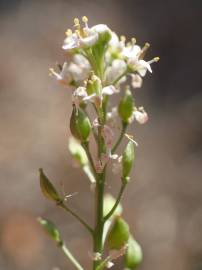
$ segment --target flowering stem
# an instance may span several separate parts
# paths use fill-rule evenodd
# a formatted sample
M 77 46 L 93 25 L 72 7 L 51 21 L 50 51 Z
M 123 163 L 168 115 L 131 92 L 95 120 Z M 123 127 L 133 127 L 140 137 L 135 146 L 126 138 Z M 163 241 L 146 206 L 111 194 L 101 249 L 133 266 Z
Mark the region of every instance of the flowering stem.
M 95 208 L 96 214 L 95 226 L 94 233 L 94 245 L 93 250 L 94 248 L 94 253 L 98 253 L 102 254 L 103 250 L 103 245 L 102 241 L 103 235 L 104 222 L 103 217 L 103 211 L 104 191 L 104 186 L 105 174 L 105 170 L 103 173 L 98 175 L 97 183 L 96 188 L 96 194 L 95 192 L 96 200 L 96 204 Z M 93 264 L 93 269 L 95 270 L 100 263 L 100 260 L 96 260 Z
M 69 259 L 72 263 L 78 270 L 82 270 L 84 269 L 75 258 L 68 249 L 64 243 L 63 242 L 61 246 L 60 246 L 62 250 L 66 257 L 70 258 Z
M 58 205 L 64 209 L 64 210 L 68 212 L 78 220 L 90 233 L 92 236 L 94 232 L 92 228 L 79 216 L 73 211 L 69 208 L 62 202 L 58 203 Z
M 122 140 L 128 125 L 127 123 L 123 122 L 122 123 L 122 127 L 120 135 L 117 141 L 113 147 L 112 150 L 112 155 L 114 153 L 120 144 Z
M 126 183 L 122 183 L 121 189 L 120 190 L 118 196 L 114 205 L 110 211 L 104 218 L 104 222 L 105 222 L 112 216 L 115 211 L 117 207 L 120 202 L 122 196 L 126 186 Z

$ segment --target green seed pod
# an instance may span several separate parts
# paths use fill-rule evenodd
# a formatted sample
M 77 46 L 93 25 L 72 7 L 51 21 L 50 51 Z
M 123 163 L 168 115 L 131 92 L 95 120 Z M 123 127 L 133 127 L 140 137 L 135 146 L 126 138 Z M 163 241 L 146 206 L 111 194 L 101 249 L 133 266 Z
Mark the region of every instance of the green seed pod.
M 129 141 L 127 145 L 123 154 L 122 161 L 122 180 L 128 182 L 129 178 L 129 175 L 131 171 L 135 157 L 135 150 L 134 143 L 131 141 Z
M 120 217 L 117 217 L 114 222 L 108 236 L 108 243 L 109 249 L 115 249 L 119 250 L 120 249 L 127 243 L 129 236 L 129 227 L 127 223 Z
M 134 100 L 131 91 L 127 88 L 124 96 L 121 100 L 119 104 L 118 109 L 119 115 L 122 120 L 124 123 L 128 123 L 131 116 L 132 116 L 134 108 Z
M 87 141 L 91 131 L 91 124 L 89 119 L 85 113 L 84 112 L 84 111 L 79 108 L 76 108 L 74 105 L 73 108 L 72 114 L 70 120 L 70 129 L 73 136 L 83 142 Z
M 62 243 L 61 237 L 59 232 L 55 225 L 50 221 L 46 219 L 42 219 L 41 217 L 39 218 L 38 219 L 39 222 L 48 234 L 49 236 L 59 244 Z
M 143 258 L 142 250 L 140 245 L 138 244 L 136 240 L 135 241 L 131 235 L 128 242 L 128 247 L 125 254 L 125 258 L 124 263 L 126 268 L 131 270 L 136 268 L 141 262 Z
M 41 190 L 45 197 L 50 200 L 57 202 L 60 202 L 61 200 L 61 199 L 58 193 L 53 185 L 44 173 L 42 169 L 39 169 L 40 175 L 40 184 Z

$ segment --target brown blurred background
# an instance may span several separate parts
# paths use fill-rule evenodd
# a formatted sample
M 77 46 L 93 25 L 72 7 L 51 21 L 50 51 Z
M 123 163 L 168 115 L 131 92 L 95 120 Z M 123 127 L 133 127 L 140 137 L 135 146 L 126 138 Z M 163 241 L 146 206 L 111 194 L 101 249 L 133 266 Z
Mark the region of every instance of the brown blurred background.
M 152 46 L 147 59 L 160 55 L 161 61 L 153 67 L 153 75 L 146 77 L 142 90 L 136 90 L 136 101 L 138 105 L 144 105 L 150 116 L 150 120 L 146 126 L 134 125 L 133 131 L 139 144 L 133 178 L 125 195 L 123 203 L 125 211 L 124 216 L 130 224 L 132 231 L 144 249 L 144 261 L 139 269 L 172 270 L 202 270 L 202 175 L 201 171 L 202 159 L 202 93 L 201 48 L 202 2 L 198 0 L 191 1 L 175 0 L 166 1 L 126 0 L 93 0 L 84 1 L 68 0 L 23 0 L 0 0 L 0 57 L 1 61 L 0 72 L 0 175 L 0 269 L 9 270 L 19 269 L 40 270 L 73 269 L 73 267 L 42 231 L 36 221 L 36 216 L 45 216 L 58 224 L 69 247 L 84 265 L 89 268 L 90 239 L 84 230 L 74 219 L 45 200 L 40 192 L 38 178 L 38 168 L 42 167 L 57 186 L 63 181 L 67 193 L 80 192 L 68 201 L 83 217 L 92 222 L 93 198 L 88 181 L 79 169 L 72 168 L 71 158 L 67 150 L 67 139 L 69 135 L 68 122 L 71 105 L 70 93 L 48 77 L 48 68 L 64 58 L 61 46 L 66 28 L 71 27 L 73 18 L 85 15 L 89 17 L 90 25 L 105 23 L 112 29 L 130 38 L 135 36 L 141 46 L 148 40 Z M 121 181 L 111 174 L 107 189 L 115 195 Z

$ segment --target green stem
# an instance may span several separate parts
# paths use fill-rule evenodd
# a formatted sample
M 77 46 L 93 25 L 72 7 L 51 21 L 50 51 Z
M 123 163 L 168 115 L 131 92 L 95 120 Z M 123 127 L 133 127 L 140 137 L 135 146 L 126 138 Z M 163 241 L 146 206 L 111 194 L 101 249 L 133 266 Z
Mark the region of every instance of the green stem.
M 103 216 L 103 212 L 104 192 L 104 186 L 105 174 L 105 170 L 103 173 L 98 175 L 98 179 L 96 187 L 96 191 L 95 195 L 96 197 L 96 204 L 95 208 L 96 214 L 95 226 L 94 233 L 94 245 L 93 249 L 95 253 L 100 253 L 102 256 L 103 248 L 103 243 L 102 243 L 104 224 Z M 100 260 L 96 260 L 98 261 L 94 261 L 93 265 L 93 269 L 95 270 L 100 263 Z
M 75 267 L 79 270 L 84 270 L 84 269 L 75 258 L 68 249 L 64 243 L 61 245 L 61 248 L 66 257 L 70 258 L 69 259 Z
M 128 125 L 127 123 L 122 122 L 122 127 L 120 135 L 117 141 L 113 147 L 112 150 L 112 155 L 114 153 L 120 144 L 122 140 Z
M 121 189 L 120 190 L 118 196 L 114 205 L 110 211 L 104 218 L 104 222 L 106 221 L 112 216 L 121 200 L 121 198 L 123 194 L 124 190 L 126 186 L 126 183 L 122 183 Z
M 58 204 L 58 205 L 66 211 L 68 212 L 78 220 L 90 233 L 92 236 L 94 233 L 94 231 L 82 218 L 69 208 L 62 202 Z

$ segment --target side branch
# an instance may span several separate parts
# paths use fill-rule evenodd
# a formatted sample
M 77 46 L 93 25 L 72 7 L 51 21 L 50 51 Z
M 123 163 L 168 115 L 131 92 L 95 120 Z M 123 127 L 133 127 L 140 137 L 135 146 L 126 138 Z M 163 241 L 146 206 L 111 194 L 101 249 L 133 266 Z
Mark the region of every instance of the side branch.
M 104 222 L 105 222 L 112 216 L 121 200 L 121 198 L 123 194 L 124 190 L 126 186 L 126 183 L 122 183 L 121 189 L 120 190 L 118 196 L 114 205 L 110 211 L 104 218 Z
M 67 258 L 68 256 L 68 258 L 72 263 L 78 270 L 84 270 L 84 269 L 75 258 L 63 242 L 62 245 L 60 247 L 63 252 L 64 253 Z
M 64 209 L 64 210 L 68 212 L 78 220 L 90 233 L 92 236 L 94 233 L 94 231 L 82 218 L 69 208 L 62 202 L 61 202 L 57 204 L 59 205 L 57 206 L 59 206 Z
M 112 150 L 112 154 L 114 154 L 114 153 L 120 144 L 122 140 L 128 125 L 128 124 L 123 122 L 122 125 L 122 127 L 120 135 L 117 141 L 113 147 Z

